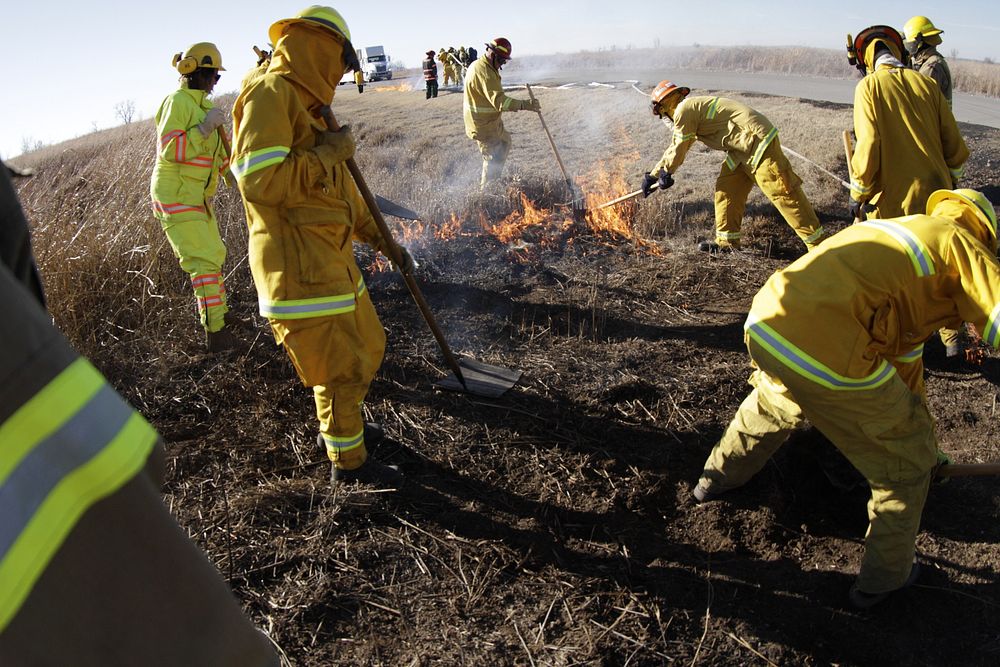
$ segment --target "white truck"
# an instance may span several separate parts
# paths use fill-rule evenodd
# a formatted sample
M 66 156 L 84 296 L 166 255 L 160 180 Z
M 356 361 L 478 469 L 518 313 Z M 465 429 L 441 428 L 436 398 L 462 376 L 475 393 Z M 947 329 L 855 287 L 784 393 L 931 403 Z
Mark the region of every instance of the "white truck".
M 385 53 L 383 46 L 379 45 L 375 46 L 370 46 L 357 49 L 357 54 L 364 76 L 365 81 L 391 80 L 393 75 L 389 62 L 389 58 Z

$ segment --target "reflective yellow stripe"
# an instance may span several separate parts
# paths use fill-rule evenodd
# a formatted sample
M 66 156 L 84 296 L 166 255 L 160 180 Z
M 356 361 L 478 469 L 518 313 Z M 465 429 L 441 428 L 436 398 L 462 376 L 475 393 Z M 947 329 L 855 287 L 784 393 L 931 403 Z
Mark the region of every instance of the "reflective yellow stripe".
M 732 171 L 736 171 L 735 170 L 739 163 L 734 160 L 728 153 L 725 161 L 725 165 Z
M 708 120 L 712 120 L 717 116 L 718 110 L 718 106 L 719 98 L 715 97 L 711 102 L 708 107 L 706 116 Z
M 151 426 L 119 397 L 86 359 L 79 358 L 0 426 L 0 441 L 4 444 L 0 467 L 0 632 L 12 620 L 34 585 L 80 517 L 92 504 L 116 491 L 141 470 L 158 436 Z
M 358 448 L 364 445 L 364 430 L 355 435 L 344 437 L 334 436 L 324 433 L 320 433 L 323 439 L 328 452 L 336 454 L 341 454 Z
M 509 110 L 511 106 L 515 100 L 512 98 L 506 97 L 508 98 L 505 98 L 501 106 L 502 110 Z
M 871 193 L 873 186 L 865 186 L 860 183 L 852 178 L 850 183 L 850 187 L 851 191 L 860 195 L 867 195 Z
M 991 313 L 986 323 L 984 340 L 995 349 L 1000 347 L 1000 304 L 998 304 Z
M 272 301 L 259 297 L 259 311 L 261 316 L 272 319 L 286 320 L 328 316 L 353 312 L 356 308 L 356 297 L 364 293 L 366 289 L 363 279 L 359 278 L 357 285 L 356 292 L 344 294 L 295 300 L 280 300 Z
M 936 273 L 933 260 L 928 250 L 921 240 L 907 228 L 899 224 L 885 220 L 871 220 L 859 223 L 886 232 L 896 240 L 903 248 L 909 257 L 918 277 L 925 277 Z
M 237 178 L 241 179 L 255 172 L 283 161 L 290 154 L 290 148 L 285 146 L 272 146 L 251 152 L 234 161 L 231 166 L 232 171 Z
M 766 349 L 788 368 L 806 379 L 836 391 L 866 390 L 880 386 L 890 379 L 897 371 L 883 358 L 875 372 L 864 378 L 850 378 L 839 374 L 812 357 L 782 336 L 772 328 L 759 320 L 751 313 L 747 318 L 744 329 L 752 338 Z
M 673 135 L 675 142 L 683 142 L 691 140 L 696 137 L 696 133 L 688 133 L 686 134 L 679 130 L 675 128 Z
M 778 132 L 776 128 L 772 128 L 768 133 L 761 141 L 753 155 L 749 163 L 752 169 L 756 169 L 760 162 L 766 149 L 773 140 L 777 136 Z
M 956 181 L 961 179 L 964 175 L 964 165 L 960 166 L 960 167 L 949 170 L 952 177 Z
M 910 351 L 895 357 L 894 360 L 901 363 L 913 363 L 921 359 L 924 351 L 924 344 L 922 343 Z
M 812 244 L 822 238 L 825 232 L 824 228 L 821 225 L 815 232 L 803 239 L 803 242 L 807 244 Z

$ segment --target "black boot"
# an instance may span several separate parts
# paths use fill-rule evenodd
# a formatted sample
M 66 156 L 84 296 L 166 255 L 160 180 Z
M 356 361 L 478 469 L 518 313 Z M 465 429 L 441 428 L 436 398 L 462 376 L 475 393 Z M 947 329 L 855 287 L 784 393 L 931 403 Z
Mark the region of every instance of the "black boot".
M 349 470 L 338 468 L 335 464 L 331 464 L 331 484 L 334 488 L 339 484 L 346 482 L 357 482 L 383 488 L 390 488 L 398 485 L 403 480 L 403 475 L 397 466 L 382 464 L 369 458 L 358 468 Z
M 209 353 L 219 353 L 235 349 L 239 343 L 236 338 L 228 328 L 224 328 L 216 332 L 206 332 L 206 348 Z

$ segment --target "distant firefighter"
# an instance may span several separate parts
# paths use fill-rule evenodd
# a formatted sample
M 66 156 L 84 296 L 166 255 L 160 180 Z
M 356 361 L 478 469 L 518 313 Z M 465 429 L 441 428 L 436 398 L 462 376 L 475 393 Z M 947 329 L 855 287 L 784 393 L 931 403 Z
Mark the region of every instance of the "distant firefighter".
M 480 188 L 500 177 L 511 143 L 510 134 L 505 130 L 501 117 L 502 112 L 525 110 L 540 112 L 540 105 L 537 100 L 522 100 L 509 97 L 503 91 L 500 73 L 501 68 L 511 57 L 511 44 L 506 38 L 498 37 L 487 45 L 486 54 L 475 62 L 469 69 L 464 83 L 463 112 L 466 134 L 477 143 L 483 157 L 483 164 Z
M 672 176 L 683 162 L 689 149 L 696 140 L 727 154 L 716 182 L 715 203 L 716 233 L 714 242 L 705 242 L 699 245 L 700 250 L 713 252 L 740 248 L 742 222 L 749 193 L 756 184 L 778 210 L 788 224 L 811 251 L 822 239 L 824 232 L 811 204 L 802 190 L 801 182 L 781 149 L 777 130 L 764 115 L 741 103 L 722 97 L 700 96 L 689 97 L 690 88 L 677 86 L 669 81 L 661 81 L 651 93 L 652 112 L 659 117 L 668 116 L 673 122 L 672 141 L 660 161 L 643 177 L 642 189 L 645 196 L 651 193 L 655 183 L 662 191 L 673 184 Z
M 942 43 L 941 35 L 943 31 L 936 28 L 929 18 L 917 15 L 911 18 L 904 26 L 904 45 L 910 56 L 914 67 L 920 73 L 933 79 L 937 82 L 948 104 L 952 106 L 952 77 L 946 60 L 938 51 L 936 47 Z
M 905 67 L 903 39 L 897 31 L 889 26 L 877 25 L 864 29 L 849 43 L 848 60 L 865 75 L 856 87 L 854 98 L 854 129 L 857 141 L 851 164 L 851 189 L 848 212 L 853 220 L 858 217 L 864 204 L 869 217 L 883 218 L 922 213 L 931 191 L 958 187 L 969 152 L 949 106 L 937 84 L 932 80 Z
M 228 310 L 222 273 L 227 251 L 220 235 L 211 200 L 229 163 L 221 136 L 227 114 L 213 105 L 209 97 L 224 70 L 218 49 L 212 43 L 197 43 L 173 57 L 173 65 L 181 76 L 181 87 L 163 101 L 155 117 L 158 141 L 158 150 L 150 186 L 153 209 L 182 268 L 190 277 L 201 323 L 206 333 L 206 346 L 211 353 L 233 348 L 237 341 L 227 326 Z
M 423 62 L 423 72 L 426 88 L 426 99 L 436 98 L 438 93 L 438 79 L 437 66 L 434 59 L 435 54 L 433 50 L 430 50 L 425 53 L 426 57 Z
M 354 71 L 354 80 L 356 85 L 358 89 L 359 94 L 363 93 L 364 87 L 364 73 L 362 69 L 359 68 Z
M 443 85 L 448 86 L 453 80 L 457 83 L 451 59 L 446 49 L 442 48 L 439 52 L 437 57 L 442 66 Z

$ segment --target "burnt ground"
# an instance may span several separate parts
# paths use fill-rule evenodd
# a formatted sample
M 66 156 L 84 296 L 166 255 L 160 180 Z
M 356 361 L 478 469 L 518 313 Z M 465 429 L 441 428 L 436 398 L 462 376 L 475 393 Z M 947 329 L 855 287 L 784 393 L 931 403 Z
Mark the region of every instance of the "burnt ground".
M 997 496 L 994 478 L 957 479 L 932 489 L 918 544 L 924 575 L 917 585 L 867 614 L 847 609 L 845 596 L 861 556 L 867 492 L 863 482 L 850 489 L 849 468 L 817 434 L 803 431 L 751 483 L 725 500 L 698 508 L 689 495 L 709 449 L 747 391 L 741 324 L 754 287 L 785 260 L 762 257 L 762 248 L 733 257 L 705 257 L 692 250 L 667 248 L 661 256 L 637 252 L 631 244 L 582 235 L 569 247 L 523 261 L 493 239 L 461 238 L 436 255 L 421 257 L 420 282 L 457 352 L 525 372 L 521 384 L 499 400 L 435 390 L 431 385 L 444 374 L 436 348 L 399 278 L 385 272 L 368 279 L 390 337 L 388 355 L 367 403 L 372 417 L 385 424 L 389 437 L 373 454 L 403 467 L 407 482 L 394 494 L 355 488 L 329 499 L 323 455 L 313 448 L 311 401 L 258 321 L 248 333 L 260 336 L 248 354 L 233 360 L 191 359 L 156 388 L 158 408 L 145 404 L 169 444 L 171 506 L 217 563 L 247 608 L 294 664 L 689 664 L 995 664 L 1000 657 Z M 998 369 L 996 359 L 964 372 L 945 367 L 939 344 L 928 344 L 928 386 L 943 445 L 959 461 L 998 459 L 993 425 Z M 167 398 L 194 393 L 199 410 Z
M 387 271 L 365 276 L 388 333 L 389 349 L 365 407 L 371 419 L 384 423 L 388 438 L 372 453 L 403 468 L 406 482 L 394 493 L 352 486 L 330 497 L 326 456 L 316 448 L 312 400 L 260 318 L 239 252 L 232 253 L 230 292 L 248 348 L 228 357 L 205 357 L 190 315 L 186 281 L 160 244 L 165 280 L 114 308 L 104 307 L 71 337 L 163 434 L 169 457 L 165 499 L 179 521 L 219 568 L 246 610 L 292 665 L 639 665 L 682 664 L 994 665 L 1000 661 L 1000 504 L 995 477 L 963 478 L 932 487 L 917 545 L 924 572 L 917 584 L 865 614 L 849 609 L 846 596 L 862 554 L 867 490 L 819 434 L 803 429 L 750 483 L 720 501 L 697 507 L 689 494 L 710 449 L 748 390 L 742 323 L 753 295 L 769 274 L 803 252 L 788 228 L 756 193 L 747 212 L 748 251 L 712 257 L 694 250 L 695 237 L 709 233 L 711 177 L 695 178 L 695 164 L 667 199 L 641 204 L 669 222 L 645 227 L 646 243 L 588 232 L 536 232 L 511 247 L 482 232 L 474 211 L 455 205 L 465 232 L 450 240 L 415 243 L 418 281 L 456 353 L 525 372 L 519 385 L 498 400 L 442 391 L 432 385 L 446 374 L 439 352 L 400 278 Z M 935 339 L 926 352 L 928 393 L 943 449 L 960 463 L 1000 460 L 995 424 L 1000 362 L 994 353 L 977 366 L 949 367 Z M 962 126 L 974 151 L 969 185 L 998 196 L 991 155 L 1000 143 L 997 130 Z M 57 257 L 42 262 L 57 323 L 69 330 L 76 313 L 63 289 L 52 284 L 59 269 Z M 791 127 L 782 135 L 799 148 L 793 118 L 813 104 L 757 100 Z M 524 175 L 513 163 L 515 187 L 532 186 L 548 205 L 557 200 L 545 180 Z M 840 202 L 838 191 L 825 192 L 802 170 L 814 202 Z M 820 217 L 834 228 L 847 223 L 841 209 L 823 204 Z M 816 109 L 841 127 L 849 121 L 849 108 Z M 462 142 L 460 167 L 478 174 L 478 159 Z M 21 194 L 36 225 L 42 213 L 28 186 Z M 840 135 L 831 129 L 827 165 L 834 169 Z M 225 222 L 229 244 L 240 234 L 236 218 Z M 385 180 L 384 194 L 414 206 Z M 643 155 L 659 154 L 651 139 Z

